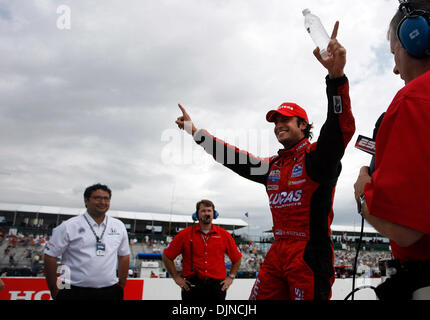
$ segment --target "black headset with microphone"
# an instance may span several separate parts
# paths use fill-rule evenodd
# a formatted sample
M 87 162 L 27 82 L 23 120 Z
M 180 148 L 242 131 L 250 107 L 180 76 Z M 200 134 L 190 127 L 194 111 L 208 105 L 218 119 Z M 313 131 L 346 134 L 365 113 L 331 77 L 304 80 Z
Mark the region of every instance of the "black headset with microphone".
M 193 213 L 192 216 L 193 221 L 198 221 L 199 217 L 198 219 L 198 211 L 197 211 Z M 219 215 L 217 211 L 215 210 L 214 209 L 214 214 L 213 219 L 217 219 Z

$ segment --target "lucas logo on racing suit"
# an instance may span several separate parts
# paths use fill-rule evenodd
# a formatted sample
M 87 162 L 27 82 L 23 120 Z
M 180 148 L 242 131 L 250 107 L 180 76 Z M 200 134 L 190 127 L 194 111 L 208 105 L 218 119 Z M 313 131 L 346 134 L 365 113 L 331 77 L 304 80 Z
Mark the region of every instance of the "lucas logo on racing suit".
M 303 190 L 299 190 L 287 192 L 275 193 L 270 194 L 269 201 L 270 205 L 276 205 L 285 206 L 294 205 L 300 201 L 302 197 Z

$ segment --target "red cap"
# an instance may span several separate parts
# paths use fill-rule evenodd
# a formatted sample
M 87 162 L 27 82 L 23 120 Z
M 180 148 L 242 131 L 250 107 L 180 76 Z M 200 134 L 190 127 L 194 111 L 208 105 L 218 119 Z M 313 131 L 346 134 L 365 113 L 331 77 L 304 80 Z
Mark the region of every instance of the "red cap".
M 288 102 L 284 102 L 279 106 L 277 110 L 272 110 L 268 112 L 266 116 L 266 120 L 269 122 L 274 122 L 276 114 L 280 114 L 289 117 L 297 116 L 303 119 L 308 123 L 309 123 L 309 121 L 305 110 L 296 104 L 294 103 Z

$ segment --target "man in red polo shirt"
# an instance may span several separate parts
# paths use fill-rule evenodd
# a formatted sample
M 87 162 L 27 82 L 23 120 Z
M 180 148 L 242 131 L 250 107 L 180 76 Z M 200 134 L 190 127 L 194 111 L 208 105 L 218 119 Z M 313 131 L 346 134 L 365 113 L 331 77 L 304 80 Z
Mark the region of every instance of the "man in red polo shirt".
M 370 176 L 369 167 L 362 167 L 354 187 L 355 195 L 360 213 L 375 229 L 390 240 L 392 254 L 395 260 L 388 262 L 390 269 L 395 269 L 397 273 L 391 272 L 390 277 L 376 288 L 376 294 L 380 300 L 391 300 L 430 299 L 430 214 L 429 188 L 430 172 L 430 150 L 428 141 L 430 117 L 430 2 L 422 0 L 410 0 L 402 3 L 390 23 L 388 37 L 395 64 L 393 72 L 404 80 L 405 86 L 399 90 L 385 113 L 376 135 L 376 149 L 374 170 Z
M 225 300 L 226 295 L 226 291 L 230 286 L 235 278 L 240 265 L 242 256 L 233 238 L 227 231 L 220 227 L 212 224 L 212 222 L 218 215 L 212 202 L 208 200 L 201 200 L 196 205 L 196 212 L 193 216 L 193 220 L 198 221 L 198 225 L 193 225 L 179 232 L 164 251 L 162 258 L 167 270 L 172 276 L 176 284 L 182 289 L 181 294 L 183 300 L 188 301 L 205 300 L 209 299 L 214 300 Z M 173 260 L 180 254 L 182 254 L 182 276 L 177 271 Z M 227 277 L 224 259 L 226 253 L 233 264 Z

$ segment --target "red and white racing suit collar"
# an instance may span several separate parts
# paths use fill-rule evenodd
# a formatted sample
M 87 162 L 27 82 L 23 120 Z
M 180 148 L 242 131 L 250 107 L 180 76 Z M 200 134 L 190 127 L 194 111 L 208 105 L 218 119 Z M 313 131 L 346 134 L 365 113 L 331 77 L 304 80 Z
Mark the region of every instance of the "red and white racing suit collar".
M 304 138 L 297 143 L 297 144 L 292 147 L 288 149 L 281 149 L 278 151 L 278 155 L 282 157 L 291 157 L 301 150 L 305 149 L 310 143 L 308 139 L 306 138 Z

